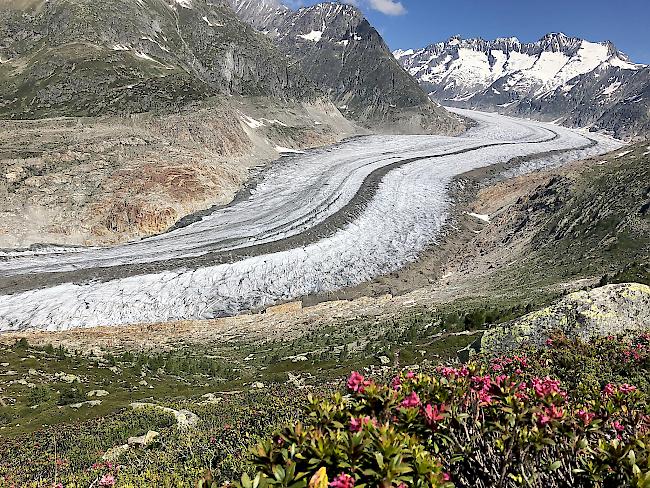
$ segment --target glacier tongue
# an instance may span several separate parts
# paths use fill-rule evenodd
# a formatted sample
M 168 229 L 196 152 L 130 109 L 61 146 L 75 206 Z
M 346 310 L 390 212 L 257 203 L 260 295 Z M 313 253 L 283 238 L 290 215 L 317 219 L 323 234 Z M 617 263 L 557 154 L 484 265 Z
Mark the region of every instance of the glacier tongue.
M 106 270 L 105 281 L 63 282 L 57 285 L 0 296 L 0 331 L 34 328 L 52 330 L 101 325 L 115 325 L 195 318 L 207 318 L 234 313 L 305 295 L 357 284 L 403 266 L 435 240 L 451 209 L 447 188 L 454 177 L 472 169 L 507 161 L 515 157 L 562 149 L 570 152 L 546 156 L 519 169 L 525 171 L 619 148 L 621 142 L 592 134 L 593 146 L 583 133 L 553 125 L 458 109 L 458 113 L 478 120 L 478 126 L 460 137 L 420 136 L 370 136 L 290 158 L 270 169 L 251 197 L 220 210 L 194 224 L 154 238 L 106 249 L 63 250 L 59 253 L 10 253 L 0 264 L 0 276 L 30 276 L 83 269 Z M 342 209 L 363 188 L 366 177 L 378 169 L 408 158 L 414 160 L 388 172 L 361 213 L 337 229 L 332 235 L 283 251 L 256 255 L 223 264 L 192 266 L 192 258 L 216 250 L 244 248 L 259 242 L 275 242 L 305 231 Z M 113 279 L 110 273 L 122 266 L 150 262 L 170 263 L 168 270 Z M 186 261 L 180 266 L 169 260 L 183 257 Z

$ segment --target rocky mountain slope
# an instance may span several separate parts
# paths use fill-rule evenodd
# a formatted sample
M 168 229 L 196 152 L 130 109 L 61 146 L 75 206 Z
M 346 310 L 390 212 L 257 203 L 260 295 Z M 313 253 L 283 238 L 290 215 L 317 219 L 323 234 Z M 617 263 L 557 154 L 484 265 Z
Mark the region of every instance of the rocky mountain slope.
M 24 247 L 39 243 L 74 244 L 108 244 L 162 232 L 188 214 L 229 202 L 249 176 L 249 168 L 277 158 L 282 152 L 333 143 L 361 131 L 359 127 L 348 121 L 320 90 L 293 66 L 268 38 L 240 20 L 224 0 L 116 0 L 96 2 L 85 0 L 23 0 L 0 3 L 0 120 L 0 136 L 0 248 Z
M 0 116 L 15 118 L 35 118 L 64 115 L 92 115 L 141 112 L 152 110 L 176 110 L 187 103 L 215 95 L 266 96 L 283 100 L 303 100 L 317 97 L 313 85 L 292 66 L 267 38 L 239 20 L 224 1 L 190 0 L 155 0 L 95 2 L 87 0 L 26 0 L 18 2 L 4 2 L 0 10 Z
M 433 99 L 447 105 L 493 110 L 509 114 L 561 121 L 568 125 L 607 130 L 619 137 L 630 137 L 640 134 L 647 134 L 650 128 L 650 68 L 632 62 L 610 42 L 595 43 L 554 32 L 533 43 L 523 43 L 516 38 L 500 38 L 493 41 L 455 37 L 419 50 L 397 51 L 393 53 L 400 62 L 421 84 Z
M 239 17 L 269 35 L 286 55 L 293 59 L 309 79 L 330 96 L 345 115 L 374 129 L 395 132 L 458 132 L 463 125 L 443 109 L 430 101 L 414 80 L 396 63 L 382 37 L 357 8 L 350 5 L 335 3 L 324 3 L 292 11 L 275 0 L 229 0 Z

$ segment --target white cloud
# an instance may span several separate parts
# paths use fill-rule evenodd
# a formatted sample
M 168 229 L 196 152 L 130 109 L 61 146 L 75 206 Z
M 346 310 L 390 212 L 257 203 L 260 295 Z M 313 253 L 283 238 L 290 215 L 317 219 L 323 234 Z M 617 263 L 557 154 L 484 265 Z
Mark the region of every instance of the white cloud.
M 406 14 L 406 9 L 401 2 L 393 0 L 368 0 L 369 6 L 373 9 L 378 11 L 386 15 L 397 16 Z

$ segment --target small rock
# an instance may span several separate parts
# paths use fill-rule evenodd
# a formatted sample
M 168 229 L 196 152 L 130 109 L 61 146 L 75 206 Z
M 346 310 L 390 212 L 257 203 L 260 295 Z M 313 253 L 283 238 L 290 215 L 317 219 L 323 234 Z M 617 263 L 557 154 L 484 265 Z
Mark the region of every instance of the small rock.
M 33 369 L 29 369 L 28 372 L 29 375 L 38 375 L 38 374 L 37 370 L 32 368 Z
M 55 378 L 59 379 L 61 381 L 68 383 L 81 382 L 80 378 L 76 375 L 63 373 L 64 372 L 60 372 L 55 374 Z
M 102 404 L 102 400 L 95 400 L 91 401 L 87 401 L 74 404 L 71 404 L 69 408 L 78 409 L 84 406 L 92 407 L 97 406 Z
M 199 403 L 202 405 L 205 404 L 216 404 L 220 402 L 221 402 L 222 398 L 218 397 L 213 393 L 205 393 L 207 394 L 202 395 L 203 401 Z
M 4 362 L 2 363 L 0 363 L 0 366 L 4 367 L 8 367 L 10 364 L 11 363 Z
M 261 382 L 255 382 L 251 384 L 251 388 L 256 389 L 263 389 L 265 388 L 265 384 Z
M 382 365 L 386 365 L 390 364 L 390 358 L 389 358 L 386 356 L 381 356 L 380 355 L 379 360 Z
M 148 386 L 148 384 L 146 380 L 142 380 L 138 383 L 142 386 Z
M 128 437 L 128 445 L 131 446 L 145 447 L 155 441 L 160 435 L 157 431 L 148 431 L 145 435 L 141 436 L 133 437 Z
M 87 393 L 87 395 L 89 398 L 96 397 L 104 397 L 110 395 L 108 394 L 110 393 L 105 390 L 92 390 Z

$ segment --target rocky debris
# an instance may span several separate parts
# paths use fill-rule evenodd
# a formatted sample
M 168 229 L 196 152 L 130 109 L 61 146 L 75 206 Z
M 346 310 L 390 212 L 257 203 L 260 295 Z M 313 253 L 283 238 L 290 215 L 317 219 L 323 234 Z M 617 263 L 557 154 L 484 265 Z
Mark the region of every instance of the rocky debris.
M 177 424 L 177 428 L 181 431 L 187 430 L 195 426 L 200 420 L 198 416 L 189 410 L 184 409 L 178 410 L 150 403 L 138 402 L 130 403 L 131 408 L 138 409 L 153 408 L 171 414 L 175 417 Z
M 382 365 L 387 365 L 391 363 L 390 358 L 389 358 L 386 356 L 380 356 L 378 359 Z
M 301 301 L 297 301 L 295 302 L 291 302 L 277 305 L 269 307 L 264 312 L 268 314 L 289 313 L 294 312 L 302 310 L 303 306 Z
M 76 375 L 62 372 L 59 372 L 54 375 L 55 379 L 59 380 L 60 381 L 71 384 L 76 382 L 80 383 L 81 381 L 80 377 Z
M 104 397 L 109 395 L 109 392 L 105 390 L 92 390 L 87 393 L 87 397 L 91 398 L 94 397 Z
M 609 285 L 591 290 L 572 293 L 551 306 L 529 314 L 519 319 L 487 330 L 481 340 L 481 350 L 491 354 L 496 354 L 509 351 L 524 343 L 540 346 L 555 332 L 562 332 L 568 336 L 586 340 L 594 336 L 603 336 L 634 333 L 648 330 L 650 326 L 650 287 L 642 284 L 630 283 Z
M 184 217 L 231 201 L 249 175 L 249 167 L 278 158 L 276 146 L 304 148 L 332 143 L 361 130 L 345 119 L 331 103 L 316 101 L 308 103 L 230 97 L 216 98 L 176 114 L 159 115 L 137 114 L 127 119 L 120 117 L 27 121 L 0 121 L 0 239 L 0 248 L 25 247 L 39 243 L 82 245 L 110 244 L 166 231 Z M 262 124 L 251 129 L 245 122 L 254 119 Z M 136 146 L 128 143 L 133 137 L 145 142 Z M 9 182 L 5 173 L 21 175 Z M 282 126 L 264 120 L 281 121 Z
M 157 431 L 148 431 L 147 433 L 141 436 L 128 437 L 128 446 L 139 447 L 145 447 L 152 443 L 158 439 L 160 435 Z
M 10 363 L 2 362 L 4 363 L 0 363 L 0 366 L 3 367 L 9 367 L 10 365 Z
M 254 382 L 252 383 L 251 384 L 251 389 L 259 390 L 267 388 L 263 382 Z
M 92 407 L 97 406 L 102 404 L 102 400 L 91 400 L 93 401 L 89 401 L 81 402 L 69 405 L 69 407 L 75 409 L 79 409 L 85 406 Z

